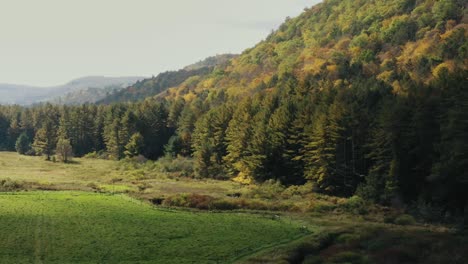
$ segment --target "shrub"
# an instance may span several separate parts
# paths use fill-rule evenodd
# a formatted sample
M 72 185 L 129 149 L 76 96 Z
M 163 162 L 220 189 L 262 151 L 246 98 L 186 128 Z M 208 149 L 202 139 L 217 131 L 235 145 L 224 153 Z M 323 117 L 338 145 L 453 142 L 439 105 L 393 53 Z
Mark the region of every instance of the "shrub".
M 208 210 L 206 209 L 211 209 L 213 204 L 214 199 L 213 197 L 208 195 L 192 194 L 178 194 L 167 197 L 162 203 L 162 204 L 166 206 L 187 207 Z
M 93 151 L 95 152 L 91 152 L 83 156 L 84 158 L 91 159 L 108 159 L 108 153 L 107 153 L 104 151 L 98 151 L 100 152 Z
M 212 207 L 213 209 L 222 210 L 233 210 L 238 209 L 238 203 L 235 202 L 237 201 L 230 201 L 226 199 L 221 199 L 213 201 Z
M 142 182 L 138 184 L 137 187 L 140 192 L 142 192 L 152 187 L 152 185 L 146 182 Z
M 346 211 L 357 214 L 367 214 L 368 212 L 368 207 L 365 201 L 360 197 L 355 195 L 348 199 L 341 205 Z
M 287 199 L 296 196 L 301 196 L 302 194 L 299 189 L 300 187 L 301 186 L 293 185 L 287 188 L 281 193 L 281 197 L 285 199 Z
M 169 206 L 184 207 L 188 207 L 187 196 L 187 194 L 176 194 L 178 195 L 173 195 L 168 197 L 165 199 L 164 200 L 162 204 L 165 206 Z
M 188 199 L 189 207 L 200 209 L 211 209 L 214 198 L 208 195 L 192 194 L 188 196 Z
M 194 173 L 194 164 L 193 159 L 188 158 L 184 157 L 180 157 L 174 158 L 166 156 L 161 158 L 156 162 L 155 166 L 155 170 L 158 170 L 159 172 L 170 173 L 177 173 L 181 176 L 190 177 L 188 176 L 193 177 Z
M 93 189 L 93 190 L 101 192 L 100 191 L 102 190 L 96 183 L 92 182 L 90 184 L 89 182 L 86 186 Z
M 246 206 L 245 208 L 255 210 L 269 210 L 270 208 L 267 203 L 261 201 L 255 200 L 249 200 L 251 201 L 247 201 Z
M 399 216 L 394 220 L 395 224 L 400 225 L 412 225 L 416 223 L 415 218 L 410 215 L 404 214 Z
M 7 178 L 5 179 L 0 180 L 0 191 L 12 191 L 21 189 L 23 186 L 20 182 L 12 180 L 13 179 Z
M 285 188 L 280 182 L 272 180 L 269 180 L 255 188 L 251 190 L 249 196 L 255 198 L 272 199 L 277 198 L 278 194 L 282 193 L 285 189 Z

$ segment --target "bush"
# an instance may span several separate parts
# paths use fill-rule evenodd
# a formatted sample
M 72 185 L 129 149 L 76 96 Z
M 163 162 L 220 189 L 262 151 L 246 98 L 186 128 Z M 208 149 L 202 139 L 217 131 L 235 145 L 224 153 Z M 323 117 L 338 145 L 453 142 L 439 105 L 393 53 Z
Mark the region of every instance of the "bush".
M 184 157 L 180 157 L 180 156 L 176 158 L 168 157 L 167 156 L 161 158 L 157 161 L 154 168 L 160 172 L 169 173 L 177 173 L 181 176 L 189 177 L 193 177 L 194 173 L 194 164 L 193 159 L 188 158 Z
M 91 159 L 108 159 L 108 153 L 107 153 L 104 151 L 98 151 L 100 152 L 93 151 L 95 152 L 91 152 L 83 156 L 84 158 Z
M 282 193 L 285 189 L 285 188 L 280 182 L 272 180 L 269 180 L 251 190 L 250 194 L 248 196 L 255 198 L 272 199 L 278 198 L 278 194 Z
M 282 198 L 288 199 L 294 196 L 303 196 L 312 193 L 312 191 L 314 188 L 313 184 L 310 182 L 307 183 L 303 185 L 294 185 L 290 186 L 284 190 L 281 194 Z
M 20 182 L 12 180 L 13 179 L 8 178 L 0 180 L 0 191 L 13 191 L 18 190 L 23 188 L 23 186 Z
M 99 192 L 103 190 L 95 183 L 93 182 L 90 183 L 89 182 L 86 186 L 94 190 Z
M 238 205 L 239 207 L 238 203 L 235 202 L 237 201 L 231 201 L 224 199 L 221 199 L 213 201 L 212 208 L 218 210 L 234 210 L 239 208 Z
M 414 225 L 416 223 L 415 218 L 410 215 L 404 214 L 399 216 L 395 219 L 394 223 L 398 225 Z
M 348 211 L 357 214 L 366 214 L 368 213 L 367 206 L 366 202 L 360 197 L 355 195 L 348 199 L 342 206 L 343 207 Z
M 187 207 L 199 209 L 205 209 L 203 210 L 211 209 L 213 204 L 214 199 L 213 197 L 208 195 L 192 194 L 175 194 L 177 195 L 170 196 L 163 200 L 162 204 L 166 206 Z

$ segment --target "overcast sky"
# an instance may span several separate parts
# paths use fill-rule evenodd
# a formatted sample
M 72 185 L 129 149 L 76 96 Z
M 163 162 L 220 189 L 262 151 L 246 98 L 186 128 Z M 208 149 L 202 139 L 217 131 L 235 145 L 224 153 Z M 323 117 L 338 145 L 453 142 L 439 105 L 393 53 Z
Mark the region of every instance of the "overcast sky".
M 302 12 L 304 8 L 314 5 L 319 0 L 0 0 L 0 83 L 9 83 L 45 86 L 62 84 L 76 78 L 91 75 L 118 76 L 151 76 L 167 70 L 175 70 L 209 56 L 222 53 L 239 53 L 255 44 L 266 37 L 272 29 L 276 29 L 284 20 L 286 16 L 296 16 Z

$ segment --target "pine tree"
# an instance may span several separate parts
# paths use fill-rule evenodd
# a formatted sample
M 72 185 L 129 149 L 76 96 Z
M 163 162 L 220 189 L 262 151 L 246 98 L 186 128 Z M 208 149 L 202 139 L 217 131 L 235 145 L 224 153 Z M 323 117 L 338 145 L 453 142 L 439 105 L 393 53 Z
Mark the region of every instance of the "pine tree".
M 129 142 L 125 145 L 125 149 L 124 154 L 128 157 L 135 157 L 141 154 L 142 148 L 144 144 L 144 140 L 141 134 L 139 133 L 134 133 L 130 138 Z
M 180 148 L 179 153 L 175 154 L 180 154 L 184 156 L 190 156 L 192 152 L 192 133 L 195 127 L 196 117 L 192 110 L 187 105 L 182 111 L 180 116 L 178 120 L 177 131 L 176 131 Z
M 243 100 L 233 115 L 226 132 L 227 154 L 223 159 L 231 176 L 239 176 L 239 180 L 251 180 L 252 175 L 246 175 L 245 173 L 239 174 L 242 170 L 242 159 L 246 153 L 248 145 L 252 135 L 252 129 L 251 125 L 252 119 L 252 103 L 249 97 L 248 99 Z
M 223 173 L 222 157 L 226 154 L 226 147 L 225 136 L 229 119 L 230 121 L 231 111 L 229 107 L 220 107 L 211 110 L 200 118 L 195 127 L 193 134 L 193 140 L 192 144 L 193 154 L 195 161 L 195 172 L 198 177 L 220 177 Z
M 135 127 L 136 122 L 136 118 L 132 110 L 127 110 L 123 116 L 121 120 L 121 122 L 119 130 L 119 139 L 123 145 L 126 145 L 134 134 L 136 130 L 136 125 Z
M 135 114 L 138 120 L 136 130 L 141 133 L 145 142 L 142 155 L 150 159 L 156 159 L 164 154 L 164 147 L 167 143 L 171 135 L 168 130 L 167 123 L 168 114 L 166 106 L 166 102 L 162 102 L 147 100 L 138 106 L 138 108 Z
M 8 134 L 8 128 L 10 125 L 8 119 L 0 111 L 0 149 L 3 150 L 9 149 L 8 148 L 8 140 L 7 142 Z
M 337 194 L 342 194 L 343 182 L 343 176 L 338 167 L 337 160 L 337 154 L 339 142 L 342 138 L 342 132 L 343 128 L 339 122 L 340 111 L 338 105 L 332 104 L 328 110 L 323 105 L 313 118 L 313 124 L 309 136 L 309 143 L 305 146 L 304 151 L 306 164 L 305 177 L 315 182 L 320 189 L 328 193 Z
M 46 155 L 48 161 L 50 157 L 52 155 L 56 145 L 56 141 L 57 141 L 55 128 L 53 123 L 48 117 L 44 122 L 43 126 L 38 130 L 34 139 L 33 145 L 32 145 L 36 153 L 40 155 Z
M 105 131 L 104 137 L 107 151 L 110 159 L 118 160 L 118 159 L 122 158 L 123 154 L 123 150 L 124 146 L 121 142 L 119 134 L 120 123 L 118 119 L 115 119 L 112 123 L 106 126 Z
M 284 159 L 284 155 L 286 151 L 288 132 L 296 113 L 296 107 L 290 100 L 286 100 L 280 107 L 276 109 L 270 117 L 268 123 L 269 144 L 270 149 L 269 158 L 269 168 L 274 178 L 280 180 L 285 183 L 289 182 L 288 176 L 290 175 L 287 166 L 287 160 Z
M 305 166 L 304 149 L 307 144 L 307 131 L 311 125 L 312 103 L 306 101 L 297 114 L 291 125 L 288 129 L 288 135 L 285 143 L 283 157 L 285 161 L 285 166 L 287 171 L 290 172 L 287 181 L 288 183 L 297 184 L 304 183 L 304 172 Z

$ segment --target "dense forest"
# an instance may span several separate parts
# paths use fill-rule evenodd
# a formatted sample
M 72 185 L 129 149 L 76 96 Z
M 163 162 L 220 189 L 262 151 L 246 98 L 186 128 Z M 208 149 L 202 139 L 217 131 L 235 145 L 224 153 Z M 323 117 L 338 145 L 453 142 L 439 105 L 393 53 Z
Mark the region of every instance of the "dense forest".
M 180 70 L 176 71 L 170 71 L 162 73 L 155 77 L 139 81 L 133 85 L 128 87 L 125 89 L 116 91 L 104 98 L 98 101 L 98 103 L 105 104 L 121 102 L 129 102 L 140 101 L 148 97 L 159 95 L 168 89 L 179 85 L 191 77 L 202 75 L 205 75 L 213 71 L 215 66 L 224 67 L 228 63 L 230 59 L 237 57 L 237 55 L 229 54 L 223 54 L 210 57 L 191 65 L 187 66 Z
M 396 206 L 413 203 L 439 210 L 440 215 L 468 215 L 468 88 L 468 30 L 466 2 L 460 0 L 382 1 L 327 0 L 292 19 L 288 18 L 283 25 L 255 47 L 224 64 L 214 67 L 178 72 L 174 83 L 154 86 L 158 95 L 139 102 L 73 106 L 46 104 L 28 108 L 17 106 L 0 106 L 0 150 L 19 150 L 26 154 L 52 156 L 57 148 L 57 142 L 69 141 L 75 155 L 80 156 L 93 152 L 110 159 L 141 156 L 156 160 L 163 155 L 193 157 L 196 177 L 203 178 L 231 179 L 244 183 L 261 182 L 272 179 L 287 185 L 299 185 L 312 181 L 315 191 L 338 196 L 358 195 L 374 202 Z M 135 97 L 116 100 L 111 98 L 102 102 L 141 100 L 138 91 L 144 82 L 139 82 L 132 87 Z

